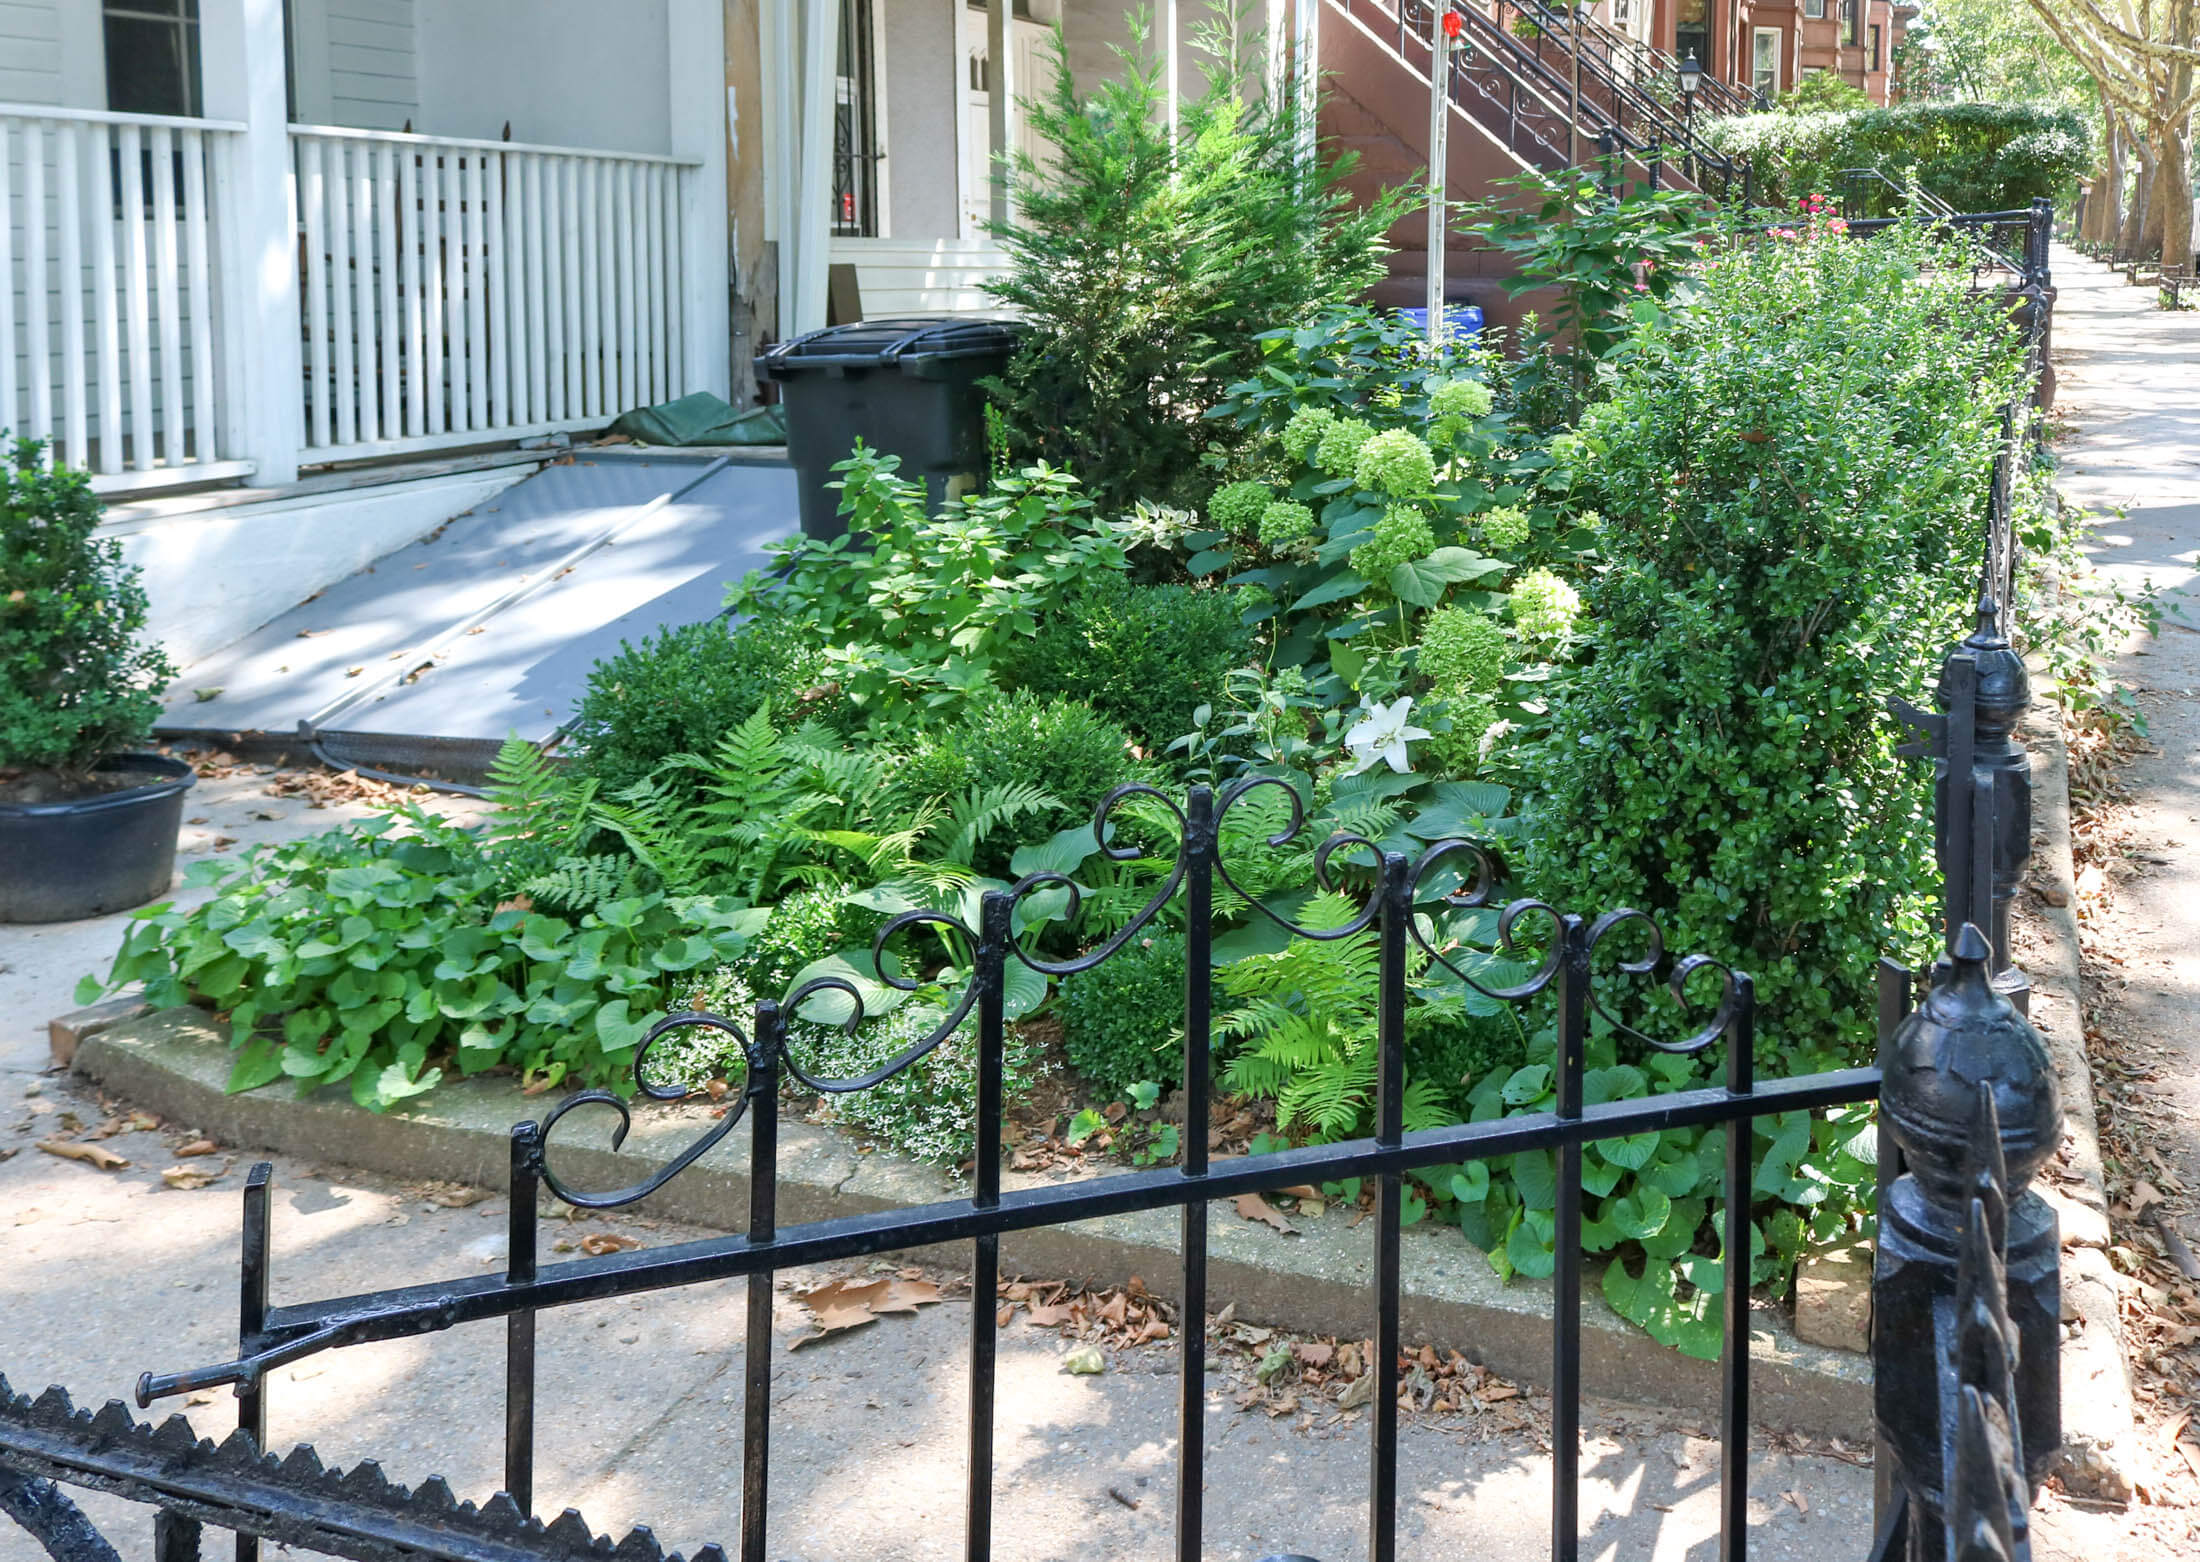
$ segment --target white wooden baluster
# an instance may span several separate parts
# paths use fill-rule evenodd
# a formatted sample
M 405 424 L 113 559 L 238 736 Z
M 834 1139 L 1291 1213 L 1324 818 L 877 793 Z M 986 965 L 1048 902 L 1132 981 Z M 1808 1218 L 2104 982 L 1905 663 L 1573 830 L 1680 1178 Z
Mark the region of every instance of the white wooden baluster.
M 362 442 L 377 442 L 381 436 L 377 386 L 379 358 L 384 346 L 384 328 L 377 320 L 374 148 L 367 143 L 347 143 L 351 168 L 352 224 L 351 258 L 357 362 L 356 397 L 359 424 L 358 437 Z
M 558 158 L 553 166 L 556 191 L 557 240 L 554 257 L 556 320 L 553 329 L 557 350 L 554 360 L 557 414 L 561 419 L 583 416 L 582 365 L 583 337 L 579 304 L 580 268 L 580 220 L 573 158 Z
M 503 187 L 508 160 L 503 153 L 476 154 L 483 165 L 485 248 L 481 261 L 487 283 L 488 397 L 490 404 L 485 426 L 516 426 L 521 420 L 512 413 L 513 343 L 507 332 L 509 313 L 505 203 Z
M 146 473 L 155 467 L 153 384 L 150 310 L 151 294 L 145 213 L 145 149 L 141 128 L 131 123 L 121 128 L 123 214 L 127 272 L 124 301 L 128 348 L 130 467 Z
M 327 446 L 334 442 L 329 366 L 329 285 L 325 231 L 326 177 L 323 143 L 317 138 L 303 138 L 298 144 L 300 168 L 298 198 L 303 220 L 306 261 L 306 285 L 304 309 L 307 336 L 309 425 L 306 442 L 311 446 Z
M 184 180 L 184 233 L 191 381 L 189 426 L 191 445 L 187 456 L 194 461 L 210 461 L 222 454 L 215 445 L 215 394 L 216 362 L 212 349 L 212 315 L 207 224 L 206 138 L 203 132 L 188 130 L 181 132 Z
M 99 443 L 96 469 L 105 476 L 122 473 L 124 457 L 124 429 L 116 241 L 115 187 L 114 176 L 117 166 L 116 139 L 109 126 L 96 126 L 91 160 L 95 185 L 93 233 L 94 291 Z
M 45 126 L 34 120 L 25 129 L 25 275 L 23 291 L 27 331 L 28 425 L 21 431 L 30 438 L 49 439 L 52 433 L 52 369 L 49 325 L 45 150 Z M 44 459 L 51 462 L 50 449 Z
M 404 149 L 382 144 L 374 148 L 375 174 L 376 267 L 379 284 L 379 329 L 376 342 L 382 371 L 380 427 L 385 438 L 394 440 L 407 431 L 404 414 L 402 351 L 406 338 L 399 302 L 399 212 L 396 177 L 396 165 L 410 154 Z
M 576 174 L 581 200 L 581 233 L 582 403 L 576 415 L 589 418 L 600 415 L 608 398 L 603 394 L 601 349 L 602 335 L 600 315 L 598 221 L 598 164 L 577 161 Z
M 618 303 L 620 361 L 618 412 L 639 405 L 639 362 L 636 327 L 636 257 L 633 188 L 633 163 L 621 162 L 612 165 L 619 218 L 616 255 L 619 278 Z
M 463 241 L 460 154 L 453 149 L 442 154 L 440 165 L 443 287 L 441 328 L 443 332 L 447 387 L 446 426 L 453 431 L 465 430 L 465 344 L 463 328 L 463 283 L 461 264 Z
M 405 370 L 409 377 L 406 388 L 405 428 L 408 435 L 417 437 L 429 431 L 425 406 L 433 386 L 433 372 L 426 356 L 423 291 L 423 248 L 427 227 L 420 174 L 421 154 L 409 145 L 398 149 L 400 226 L 403 249 L 403 277 L 406 344 Z
M 331 394 L 335 444 L 350 445 L 358 439 L 355 345 L 351 306 L 352 289 L 348 147 L 342 140 L 326 144 L 326 173 L 330 324 L 334 381 Z
M 88 425 L 84 331 L 84 275 L 82 259 L 83 183 L 79 155 L 81 125 L 63 123 L 56 126 L 59 272 L 58 301 L 60 320 L 63 403 L 61 430 L 63 457 L 70 466 L 84 469 L 88 464 Z
M 18 403 L 16 378 L 15 271 L 12 237 L 18 222 L 12 189 L 12 135 L 5 119 L 0 119 L 0 461 L 11 458 L 12 442 L 21 431 L 17 428 Z
M 635 168 L 637 279 L 637 335 L 641 343 L 639 400 L 646 405 L 663 401 L 660 387 L 661 353 L 661 312 L 657 285 L 658 239 L 655 223 L 656 207 L 654 196 L 657 165 L 645 164 Z
M 468 341 L 468 429 L 489 427 L 488 394 L 491 367 L 484 313 L 486 291 L 484 218 L 485 214 L 484 167 L 486 155 L 477 149 L 466 153 L 467 191 L 465 268 Z
M 154 197 L 154 237 L 161 403 L 161 459 L 170 468 L 182 465 L 185 432 L 184 377 L 179 238 L 175 198 L 177 169 L 173 132 L 165 125 L 152 130 L 150 170 Z
M 614 417 L 625 408 L 620 389 L 616 252 L 616 203 L 613 171 L 609 164 L 599 159 L 592 163 L 598 189 L 599 214 L 597 273 L 600 292 L 598 306 L 603 338 L 602 417 Z
M 540 154 L 529 154 L 525 160 L 526 256 L 523 338 L 527 346 L 527 404 L 523 417 L 529 424 L 550 421 L 546 379 L 545 303 L 546 275 L 544 162 Z
M 678 258 L 683 255 L 680 196 L 682 183 L 693 176 L 692 170 L 676 167 L 667 170 L 664 192 L 668 263 L 667 336 L 670 376 L 668 394 L 674 397 L 684 394 L 688 388 L 685 373 L 684 296 L 679 281 L 682 274 Z

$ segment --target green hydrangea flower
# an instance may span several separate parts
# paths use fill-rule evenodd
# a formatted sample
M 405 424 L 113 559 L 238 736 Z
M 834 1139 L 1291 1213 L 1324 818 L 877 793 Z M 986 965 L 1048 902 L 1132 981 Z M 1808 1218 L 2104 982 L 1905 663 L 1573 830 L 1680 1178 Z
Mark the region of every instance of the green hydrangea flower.
M 1349 559 L 1353 571 L 1372 584 L 1383 585 L 1396 565 L 1426 557 L 1436 547 L 1436 538 L 1427 517 L 1420 510 L 1407 506 L 1393 506 L 1371 527 L 1370 537 L 1351 551 Z
M 1528 514 L 1520 508 L 1507 506 L 1495 508 L 1482 513 L 1476 518 L 1483 537 L 1493 546 L 1501 548 L 1517 548 L 1526 543 L 1531 535 L 1531 523 Z
M 1314 465 L 1331 476 L 1351 476 L 1354 472 L 1362 447 L 1375 437 L 1375 430 L 1367 423 L 1350 419 L 1332 419 L 1321 432 L 1314 453 Z
M 1273 490 L 1264 483 L 1248 480 L 1230 483 L 1217 491 L 1208 502 L 1206 515 L 1210 528 L 1234 536 L 1249 534 L 1259 522 L 1263 511 L 1274 499 Z
M 1258 521 L 1258 537 L 1263 544 L 1273 548 L 1307 537 L 1314 531 L 1315 519 L 1310 506 L 1290 501 L 1276 501 L 1264 506 Z
M 1486 385 L 1472 379 L 1455 379 L 1442 382 L 1430 389 L 1431 412 L 1439 417 L 1478 418 L 1489 414 L 1495 405 L 1493 395 Z
M 1335 413 L 1327 407 L 1307 406 L 1294 411 L 1281 433 L 1281 442 L 1287 454 L 1295 461 L 1306 461 L 1329 430 L 1337 421 Z
M 1233 600 L 1242 617 L 1273 607 L 1275 603 L 1274 595 L 1265 587 L 1256 584 L 1236 588 Z
M 1438 733 L 1424 745 L 1425 771 L 1460 779 L 1473 777 L 1484 759 L 1480 748 L 1484 737 L 1499 720 L 1495 704 L 1487 695 L 1476 693 L 1448 698 L 1431 714 L 1449 717 L 1451 730 Z
M 1407 430 L 1391 430 L 1373 435 L 1359 449 L 1353 470 L 1354 481 L 1363 489 L 1376 490 L 1398 497 L 1412 497 L 1430 493 L 1435 483 L 1435 458 L 1426 441 Z
M 1457 698 L 1469 692 L 1494 690 L 1500 683 L 1508 646 L 1504 633 L 1488 614 L 1447 606 L 1429 615 L 1422 624 L 1415 662 L 1421 675 L 1428 677 L 1438 693 Z
M 1551 438 L 1550 453 L 1555 465 L 1561 468 L 1571 467 L 1579 461 L 1584 451 L 1584 445 L 1580 436 L 1573 433 L 1561 433 Z
M 1568 637 L 1579 614 L 1581 601 L 1574 589 L 1549 569 L 1538 568 L 1525 573 L 1514 586 L 1508 598 L 1515 624 L 1524 639 L 1542 645 L 1558 645 Z

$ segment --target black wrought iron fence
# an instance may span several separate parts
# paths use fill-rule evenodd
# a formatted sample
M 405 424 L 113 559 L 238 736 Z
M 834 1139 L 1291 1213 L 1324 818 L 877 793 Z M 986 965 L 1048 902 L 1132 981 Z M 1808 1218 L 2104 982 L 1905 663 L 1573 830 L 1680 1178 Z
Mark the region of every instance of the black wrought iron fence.
M 534 1319 L 543 1309 L 739 1277 L 748 1282 L 739 1557 L 768 1557 L 772 1276 L 779 1270 L 943 1243 L 971 1243 L 973 1290 L 965 1556 L 991 1558 L 997 1249 L 1004 1233 L 1127 1212 L 1173 1208 L 1183 1212 L 1175 1555 L 1187 1562 L 1202 1555 L 1208 1207 L 1214 1199 L 1352 1177 L 1372 1180 L 1375 1261 L 1367 1555 L 1376 1562 L 1397 1556 L 1401 1213 L 1406 1176 L 1428 1167 L 1548 1149 L 1557 1159 L 1551 1397 L 1553 1558 L 1578 1554 L 1583 1151 L 1591 1143 L 1676 1127 L 1726 1128 L 1721 1232 L 1748 1231 L 1756 1118 L 1874 1100 L 1883 1072 L 1869 1066 L 1764 1082 L 1754 1074 L 1755 999 L 1749 977 L 1698 954 L 1671 959 L 1652 920 L 1625 908 L 1588 919 L 1530 899 L 1498 905 L 1496 866 L 1475 842 L 1442 840 L 1413 859 L 1357 835 L 1331 838 L 1314 860 L 1322 886 L 1352 896 L 1354 914 L 1338 926 L 1300 926 L 1243 893 L 1221 851 L 1221 822 L 1254 791 L 1276 787 L 1291 798 L 1283 845 L 1304 826 L 1296 792 L 1266 777 L 1174 801 L 1134 784 L 1102 803 L 1094 836 L 1112 856 L 1111 817 L 1134 796 L 1175 815 L 1171 869 L 1140 911 L 1106 943 L 1074 960 L 1041 959 L 1013 937 L 1021 903 L 1075 886 L 1048 872 L 985 896 L 976 928 L 935 910 L 897 916 L 879 933 L 880 950 L 905 929 L 929 925 L 964 947 L 972 977 L 932 1032 L 868 1075 L 834 1079 L 805 1067 L 786 1016 L 828 992 L 862 1015 L 862 992 L 839 977 L 814 980 L 743 1018 L 681 1013 L 658 1025 L 636 1059 L 638 1088 L 660 1099 L 683 1093 L 651 1074 L 651 1049 L 675 1030 L 707 1026 L 739 1039 L 748 1068 L 738 1103 L 660 1171 L 632 1187 L 590 1191 L 556 1173 L 549 1136 L 569 1114 L 599 1107 L 626 1129 L 630 1109 L 610 1092 L 583 1092 L 511 1135 L 510 1255 L 505 1272 L 334 1299 L 270 1303 L 269 1168 L 256 1168 L 246 1186 L 237 1355 L 231 1360 L 142 1377 L 139 1404 L 227 1385 L 238 1394 L 238 1431 L 217 1448 L 174 1419 L 154 1430 L 115 1404 L 94 1416 L 73 1412 L 58 1389 L 33 1402 L 0 1392 L 0 1505 L 69 1562 L 113 1555 L 53 1483 L 89 1486 L 153 1505 L 160 1562 L 194 1557 L 202 1524 L 235 1530 L 240 1562 L 252 1562 L 260 1538 L 352 1558 L 431 1556 L 462 1562 L 607 1553 L 577 1515 L 533 1517 Z M 1070 976 L 1109 960 L 1181 894 L 1187 935 L 1185 1121 L 1206 1123 L 1215 1046 L 1211 954 L 1218 885 L 1298 941 L 1374 937 L 1379 952 L 1373 1133 L 1366 1138 L 1214 1160 L 1200 1131 L 1185 1135 L 1182 1165 L 1059 1185 L 1002 1188 L 1001 1097 L 1008 974 L 1018 964 L 1046 977 Z M 1979 1508 L 1978 1491 L 2027 1491 L 1995 1439 L 2018 1426 L 2017 1353 L 2052 1370 L 2053 1343 L 2021 1320 L 2002 1360 L 1979 1342 L 1977 1319 L 1998 1320 L 2006 1187 L 1988 1143 L 2001 1144 L 2021 1186 L 2053 1108 L 2036 1100 L 2041 1061 L 2020 1054 L 2002 1079 L 1996 1038 L 2031 1034 L 1987 980 L 1982 936 L 1965 927 L 1922 1009 L 1887 1036 L 1886 1167 L 1906 1153 L 1911 1169 L 1887 1193 L 1916 1247 L 1879 1308 L 1880 1361 L 1929 1366 L 1950 1400 L 1954 1441 L 1938 1456 L 1911 1424 L 1924 1401 L 1913 1376 L 1882 1413 L 1894 1459 L 1887 1531 L 2022 1527 L 2023 1507 Z M 504 1491 L 480 1507 L 458 1503 L 439 1478 L 405 1492 L 370 1466 L 326 1472 L 310 1449 L 262 1457 L 270 1371 L 322 1351 L 500 1321 L 507 1335 L 502 1415 Z M 913 1063 L 970 1023 L 977 1037 L 977 1148 L 969 1197 L 780 1229 L 775 1217 L 779 1096 L 784 1079 L 824 1093 L 864 1090 Z M 1499 1002 L 1547 1002 L 1556 1018 L 1555 1105 L 1541 1113 L 1407 1133 L 1403 1115 L 1408 966 L 1425 961 Z M 737 1235 L 547 1265 L 538 1263 L 538 1190 L 590 1209 L 635 1204 L 680 1174 L 745 1122 L 752 1156 L 748 1230 Z M 1721 1547 L 1728 1559 L 1746 1554 L 1750 1395 L 1750 1241 L 1722 1241 Z M 1590 1102 L 1585 1087 L 1592 1018 L 1647 1050 L 1716 1057 L 1721 1081 L 1628 1101 Z M 1426 911 L 1496 910 L 1496 946 L 1526 974 L 1501 986 L 1434 933 Z M 1653 982 L 1684 1019 L 1678 1035 L 1649 1035 L 1642 986 Z M 651 1562 L 655 1543 L 638 1530 L 608 1555 Z M 1986 1208 L 1983 1239 L 1963 1223 L 1964 1199 Z M 2037 1218 L 2026 1204 L 2023 1255 L 2033 1265 Z M 1913 1541 L 1913 1557 L 1974 1554 Z M 2031 1436 L 2054 1421 L 2023 1400 Z M 1951 1306 L 1959 1332 L 1924 1324 Z

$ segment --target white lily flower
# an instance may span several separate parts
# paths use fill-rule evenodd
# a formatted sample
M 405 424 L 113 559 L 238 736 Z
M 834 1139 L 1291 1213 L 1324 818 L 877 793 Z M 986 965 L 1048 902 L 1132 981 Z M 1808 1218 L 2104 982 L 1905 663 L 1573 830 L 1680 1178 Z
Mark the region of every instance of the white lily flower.
M 1380 702 L 1370 702 L 1363 707 L 1365 714 L 1345 735 L 1346 748 L 1355 756 L 1355 763 L 1348 774 L 1357 775 L 1370 769 L 1379 762 L 1388 764 L 1394 772 L 1405 773 L 1411 769 L 1408 743 L 1432 737 L 1431 731 L 1408 724 L 1413 700 L 1408 695 L 1387 706 Z

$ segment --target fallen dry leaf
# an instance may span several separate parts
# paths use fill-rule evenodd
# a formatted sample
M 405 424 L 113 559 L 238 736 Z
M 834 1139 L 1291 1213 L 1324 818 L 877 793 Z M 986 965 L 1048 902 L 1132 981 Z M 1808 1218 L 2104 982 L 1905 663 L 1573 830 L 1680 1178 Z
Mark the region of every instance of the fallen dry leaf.
M 1266 1224 L 1282 1234 L 1296 1234 L 1296 1229 L 1261 1195 L 1254 1192 L 1238 1196 L 1234 1202 L 1235 1210 L 1242 1218 Z
M 618 1233 L 603 1232 L 589 1234 L 581 1239 L 579 1245 L 582 1251 L 592 1256 L 605 1256 L 622 1251 L 641 1248 L 644 1244 L 638 1238 Z
M 1519 1397 L 1520 1390 L 1512 1385 L 1498 1383 L 1481 1390 L 1477 1397 L 1485 1404 L 1498 1403 Z
M 1809 1505 L 1807 1499 L 1799 1490 L 1787 1490 L 1782 1493 L 1783 1498 L 1792 1504 L 1800 1514 L 1807 1515 L 1809 1511 Z
M 1302 1365 L 1317 1368 L 1327 1368 L 1336 1356 L 1336 1348 L 1331 1344 L 1320 1342 L 1302 1342 L 1293 1346 L 1293 1353 Z
M 1035 1327 L 1058 1327 L 1071 1321 L 1072 1307 L 1064 1302 L 1041 1305 L 1034 1305 L 1029 1309 L 1028 1322 Z
M 1354 1378 L 1338 1401 L 1339 1410 L 1350 1411 L 1363 1407 L 1373 1400 L 1375 1392 L 1375 1374 L 1370 1373 Z
M 192 1190 L 206 1187 L 221 1175 L 220 1171 L 199 1167 L 179 1166 L 165 1168 L 161 1174 L 163 1182 L 169 1188 L 181 1190 Z
M 131 1164 L 128 1159 L 98 1143 L 81 1143 L 49 1139 L 36 1142 L 36 1148 L 48 1154 L 89 1164 L 103 1171 L 111 1171 L 127 1167 Z
M 217 1142 L 208 1138 L 200 1138 L 180 1146 L 174 1153 L 180 1158 L 189 1158 L 206 1156 L 218 1153 L 221 1148 Z

